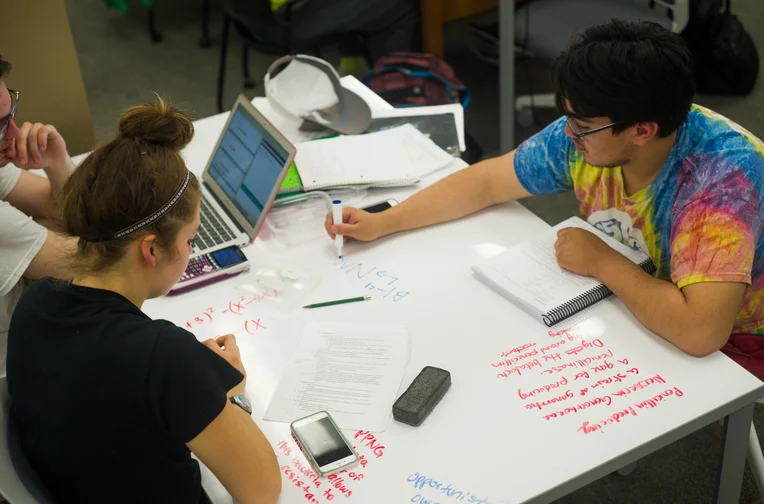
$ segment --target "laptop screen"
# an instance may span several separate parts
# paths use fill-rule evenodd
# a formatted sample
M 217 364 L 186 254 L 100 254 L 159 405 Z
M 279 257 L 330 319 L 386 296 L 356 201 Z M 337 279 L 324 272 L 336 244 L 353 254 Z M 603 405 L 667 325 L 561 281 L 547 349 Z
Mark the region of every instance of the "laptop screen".
M 244 107 L 237 107 L 211 162 L 208 173 L 251 225 L 255 226 L 282 172 L 289 154 L 248 112 Z

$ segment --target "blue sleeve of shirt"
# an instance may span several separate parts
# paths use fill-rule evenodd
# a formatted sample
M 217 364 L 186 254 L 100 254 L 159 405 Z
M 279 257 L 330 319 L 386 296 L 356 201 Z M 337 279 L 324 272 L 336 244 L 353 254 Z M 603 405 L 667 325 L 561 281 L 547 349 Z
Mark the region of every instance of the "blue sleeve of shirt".
M 575 158 L 575 149 L 571 139 L 564 132 L 566 121 L 565 117 L 561 117 L 521 144 L 516 151 L 514 159 L 514 166 L 518 179 L 524 188 L 533 195 L 551 194 L 569 191 L 573 189 L 573 182 L 570 171 L 570 164 Z

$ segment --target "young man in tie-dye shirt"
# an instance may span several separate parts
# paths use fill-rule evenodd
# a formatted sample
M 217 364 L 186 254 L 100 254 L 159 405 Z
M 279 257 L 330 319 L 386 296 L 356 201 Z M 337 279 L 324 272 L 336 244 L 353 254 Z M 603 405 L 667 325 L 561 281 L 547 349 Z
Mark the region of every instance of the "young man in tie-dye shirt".
M 647 253 L 659 268 L 656 278 L 646 273 L 585 230 L 573 228 L 561 230 L 555 247 L 559 265 L 573 272 L 594 277 L 609 287 L 646 327 L 688 353 L 703 357 L 720 349 L 759 378 L 764 379 L 764 235 L 762 231 L 762 197 L 764 193 L 764 144 L 745 129 L 708 109 L 692 104 L 694 85 L 690 52 L 680 37 L 655 24 L 614 22 L 588 29 L 555 62 L 552 73 L 562 117 L 506 155 L 486 160 L 445 178 L 384 213 L 371 214 L 355 209 L 344 209 L 343 223 L 335 224 L 327 216 L 327 231 L 365 240 L 458 218 L 494 204 L 534 195 L 575 191 L 582 216 L 603 232 Z

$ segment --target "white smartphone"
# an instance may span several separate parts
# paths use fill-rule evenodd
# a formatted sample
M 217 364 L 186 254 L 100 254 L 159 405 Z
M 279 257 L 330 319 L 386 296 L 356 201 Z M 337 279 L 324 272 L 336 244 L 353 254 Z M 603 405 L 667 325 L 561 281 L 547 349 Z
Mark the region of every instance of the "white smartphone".
M 350 444 L 346 439 L 327 411 L 321 411 L 295 421 L 291 423 L 291 432 L 293 437 L 315 471 L 323 477 L 359 462 L 358 457 Z
M 362 208 L 364 210 L 370 213 L 378 213 L 386 210 L 398 204 L 397 200 L 393 199 L 388 199 L 388 200 L 378 203 Z

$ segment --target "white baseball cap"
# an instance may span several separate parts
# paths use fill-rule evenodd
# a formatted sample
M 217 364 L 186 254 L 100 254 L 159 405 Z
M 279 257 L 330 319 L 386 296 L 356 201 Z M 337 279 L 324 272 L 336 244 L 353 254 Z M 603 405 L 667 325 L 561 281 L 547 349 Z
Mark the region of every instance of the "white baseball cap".
M 264 79 L 267 98 L 272 105 L 286 113 L 318 124 L 344 134 L 359 134 L 367 129 L 371 120 L 371 111 L 368 104 L 357 94 L 342 86 L 339 76 L 333 66 L 322 59 L 307 55 L 298 54 L 281 57 L 269 67 Z

